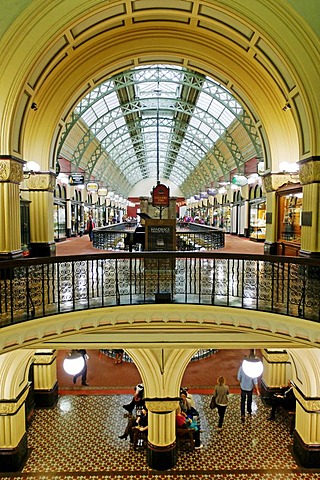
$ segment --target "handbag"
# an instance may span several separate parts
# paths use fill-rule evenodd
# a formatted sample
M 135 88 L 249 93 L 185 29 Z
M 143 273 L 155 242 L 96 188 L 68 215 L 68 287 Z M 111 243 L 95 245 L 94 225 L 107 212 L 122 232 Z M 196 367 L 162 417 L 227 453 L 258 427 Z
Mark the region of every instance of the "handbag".
M 217 406 L 215 396 L 212 396 L 209 407 L 211 408 L 209 409 L 213 409 L 217 408 Z

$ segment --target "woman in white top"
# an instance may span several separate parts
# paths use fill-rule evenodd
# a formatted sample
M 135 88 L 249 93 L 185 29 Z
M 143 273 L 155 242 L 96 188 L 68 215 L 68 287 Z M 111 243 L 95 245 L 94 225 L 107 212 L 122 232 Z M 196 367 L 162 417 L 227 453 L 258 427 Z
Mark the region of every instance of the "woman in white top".
M 225 377 L 221 376 L 219 376 L 217 380 L 217 385 L 215 385 L 214 390 L 213 397 L 214 395 L 217 406 L 219 418 L 218 429 L 219 433 L 222 429 L 222 427 L 226 410 L 228 403 L 229 387 L 225 383 Z

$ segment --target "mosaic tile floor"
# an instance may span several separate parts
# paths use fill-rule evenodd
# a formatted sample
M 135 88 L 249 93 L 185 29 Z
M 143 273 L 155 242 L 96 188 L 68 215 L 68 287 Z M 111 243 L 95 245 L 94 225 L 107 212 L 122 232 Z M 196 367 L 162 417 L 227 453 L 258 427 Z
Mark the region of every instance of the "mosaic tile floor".
M 223 431 L 219 434 L 216 429 L 217 413 L 209 409 L 210 395 L 193 394 L 201 417 L 201 439 L 204 445 L 202 450 L 193 452 L 180 451 L 177 464 L 170 471 L 156 472 L 147 467 L 145 450 L 133 451 L 128 441 L 118 439 L 118 435 L 123 433 L 126 423 L 122 406 L 131 399 L 131 395 L 105 395 L 85 396 L 68 395 L 60 396 L 56 408 L 36 410 L 28 432 L 29 457 L 22 471 L 16 474 L 0 474 L 0 480 L 8 479 L 51 480 L 112 480 L 116 479 L 139 480 L 153 479 L 164 480 L 205 480 L 210 479 L 239 480 L 265 480 L 320 479 L 320 471 L 300 468 L 291 453 L 292 441 L 286 421 L 279 416 L 275 422 L 268 421 L 270 410 L 262 402 L 260 398 L 255 397 L 252 418 L 247 418 L 244 426 L 240 421 L 240 395 L 231 394 Z

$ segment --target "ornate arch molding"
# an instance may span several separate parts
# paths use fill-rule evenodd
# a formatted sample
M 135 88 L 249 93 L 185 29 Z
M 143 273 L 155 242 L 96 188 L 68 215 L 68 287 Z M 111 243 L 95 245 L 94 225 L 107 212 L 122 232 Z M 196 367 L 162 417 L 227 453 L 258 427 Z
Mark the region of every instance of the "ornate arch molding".
M 320 406 L 320 349 L 301 349 L 297 350 L 289 349 L 287 351 L 291 360 L 293 376 L 293 379 L 300 392 L 298 392 L 300 404 L 304 405 L 308 398 L 313 398 L 317 399 L 317 406 L 316 410 L 319 410 Z
M 162 347 L 164 341 L 173 348 L 201 348 L 206 345 L 222 345 L 226 348 L 234 348 L 244 346 L 262 348 L 280 346 L 287 347 L 320 347 L 320 327 L 317 323 L 286 316 L 226 307 L 187 305 L 148 305 L 121 307 L 114 307 L 69 313 L 34 320 L 0 329 L 0 353 L 24 347 L 38 348 L 42 347 L 53 348 L 63 344 L 60 348 L 68 348 L 76 343 L 77 339 L 82 343 L 94 341 L 97 349 L 100 345 L 126 345 L 127 348 Z
M 17 409 L 21 403 L 25 400 L 27 393 L 28 379 L 29 369 L 33 359 L 34 350 L 26 349 L 19 349 L 21 350 L 9 352 L 0 356 L 0 374 L 1 378 L 6 380 L 0 382 L 0 399 L 4 400 L 9 399 L 17 399 L 17 405 L 12 404 L 12 408 Z M 10 408 L 10 406 L 4 402 L 1 408 Z
M 76 102 L 96 83 L 116 72 L 140 63 L 159 61 L 179 64 L 213 76 L 226 85 L 246 106 L 255 105 L 261 113 L 262 123 L 257 127 L 270 129 L 271 143 L 273 126 L 281 121 L 283 128 L 282 137 L 294 145 L 285 154 L 296 159 L 296 132 L 300 133 L 301 153 L 306 154 L 314 149 L 315 125 L 319 125 L 317 109 L 316 64 L 318 40 L 306 23 L 288 6 L 275 1 L 255 3 L 253 11 L 227 0 L 220 2 L 219 7 L 210 2 L 172 2 L 164 10 L 146 2 L 116 1 L 102 5 L 88 0 L 79 0 L 75 10 L 73 3 L 66 0 L 44 8 L 41 4 L 41 13 L 34 3 L 20 15 L 14 26 L 3 38 L 6 49 L 1 49 L 0 64 L 9 66 L 2 76 L 5 80 L 3 94 L 8 99 L 0 124 L 7 126 L 0 135 L 5 153 L 18 154 L 27 159 L 48 159 L 53 152 L 51 142 L 53 137 L 58 138 L 62 125 Z M 282 108 L 287 99 L 292 103 L 294 114 L 283 118 Z M 26 148 L 40 137 L 46 146 L 44 151 Z M 300 72 L 295 65 L 296 52 L 301 49 L 304 66 Z M 149 44 L 144 40 L 155 33 L 154 25 L 162 35 L 162 42 L 157 37 Z M 178 52 L 173 41 L 178 30 L 181 35 Z M 29 108 L 34 101 L 38 106 L 37 113 Z M 28 62 L 25 61 L 25 45 L 29 46 Z M 176 29 L 169 33 L 173 20 Z M 106 69 L 106 52 L 108 52 L 108 66 Z M 140 49 L 133 44 L 138 41 Z M 246 74 L 241 65 L 246 65 Z M 163 43 L 164 34 L 168 39 Z

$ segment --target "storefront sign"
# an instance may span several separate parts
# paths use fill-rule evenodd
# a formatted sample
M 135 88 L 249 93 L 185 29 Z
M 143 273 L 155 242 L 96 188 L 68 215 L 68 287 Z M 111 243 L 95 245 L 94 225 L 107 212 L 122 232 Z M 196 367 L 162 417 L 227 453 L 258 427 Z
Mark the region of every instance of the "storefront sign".
M 176 221 L 173 219 L 145 219 L 146 233 L 146 250 L 157 251 L 168 251 L 175 250 L 176 242 Z
M 79 173 L 73 173 L 69 175 L 69 185 L 83 185 L 84 183 L 84 175 Z
M 162 184 L 158 184 L 157 186 L 153 188 L 152 197 L 152 205 L 155 206 L 169 206 L 169 188 Z
M 87 192 L 98 192 L 99 186 L 99 184 L 95 182 L 89 182 L 88 184 L 87 182 L 86 188 Z

